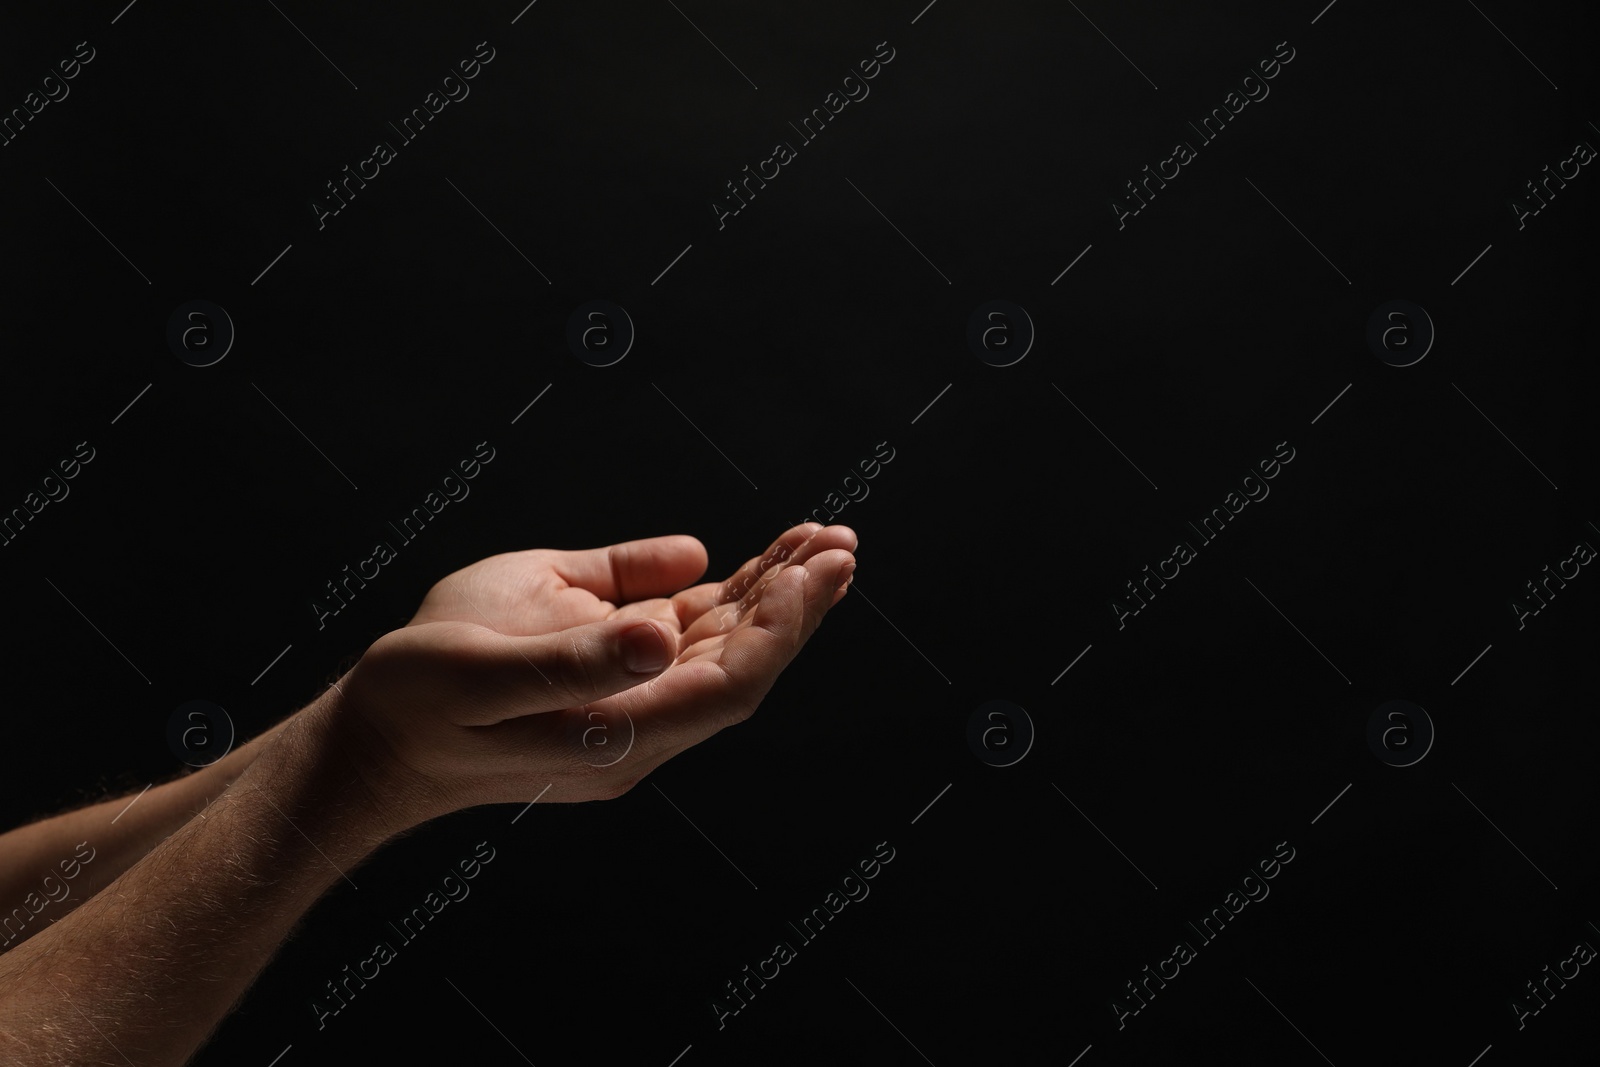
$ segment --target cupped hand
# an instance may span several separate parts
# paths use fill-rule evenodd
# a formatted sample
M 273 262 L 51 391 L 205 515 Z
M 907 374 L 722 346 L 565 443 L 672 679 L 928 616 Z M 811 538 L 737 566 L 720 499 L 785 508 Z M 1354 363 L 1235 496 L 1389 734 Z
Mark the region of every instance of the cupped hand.
M 492 556 L 445 577 L 430 590 L 410 623 L 376 641 L 342 682 L 334 715 L 340 747 L 398 830 L 463 807 L 500 802 L 569 802 L 618 797 L 664 761 L 727 726 L 748 718 L 844 593 L 854 567 L 855 534 L 847 526 L 795 526 L 724 581 L 688 585 L 704 573 L 708 558 L 701 542 L 684 534 L 650 538 L 581 551 L 538 549 Z

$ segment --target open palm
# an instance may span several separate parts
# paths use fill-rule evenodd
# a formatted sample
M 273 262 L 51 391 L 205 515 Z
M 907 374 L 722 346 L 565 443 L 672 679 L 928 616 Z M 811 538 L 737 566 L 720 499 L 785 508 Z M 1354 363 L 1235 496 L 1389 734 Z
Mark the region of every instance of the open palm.
M 729 579 L 684 587 L 705 573 L 708 556 L 700 540 L 688 535 L 668 535 L 577 551 L 534 549 L 490 556 L 443 578 L 431 588 L 408 625 L 449 622 L 479 625 L 509 636 L 536 636 L 611 618 L 648 617 L 665 623 L 679 639 L 678 654 L 704 652 L 693 647 L 726 632 L 748 616 L 763 588 L 785 568 L 801 564 L 831 548 L 853 553 L 858 541 L 853 531 L 844 526 L 824 527 L 814 522 L 790 528 L 761 555 L 748 560 Z
M 698 539 L 685 535 L 656 537 L 580 551 L 538 549 L 501 554 L 477 562 L 435 583 L 405 631 L 438 650 L 474 646 L 528 680 L 532 702 L 486 715 L 474 713 L 472 732 L 483 742 L 503 741 L 508 749 L 565 752 L 593 769 L 614 768 L 618 789 L 624 789 L 675 754 L 751 714 L 845 590 L 858 538 L 848 527 L 809 523 L 786 530 L 762 555 L 751 558 L 726 580 L 689 585 L 707 569 L 707 551 Z M 633 686 L 589 702 L 565 705 L 536 696 L 547 673 L 515 649 L 520 641 L 601 622 L 637 618 L 654 619 L 671 637 L 672 663 L 663 672 Z M 783 577 L 790 570 L 802 571 L 803 578 Z

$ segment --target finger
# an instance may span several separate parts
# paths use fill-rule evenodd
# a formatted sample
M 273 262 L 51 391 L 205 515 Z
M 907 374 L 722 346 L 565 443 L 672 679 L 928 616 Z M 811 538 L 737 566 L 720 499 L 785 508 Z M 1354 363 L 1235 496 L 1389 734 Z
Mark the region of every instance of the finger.
M 615 609 L 609 617 L 617 619 L 633 619 L 646 618 L 660 621 L 677 637 L 681 637 L 681 623 L 673 600 L 659 597 L 629 603 Z
M 684 626 L 679 642 L 680 656 L 694 652 L 707 642 L 715 644 L 721 635 L 738 625 L 752 613 L 762 597 L 768 584 L 787 568 L 810 563 L 820 553 L 838 549 L 850 552 L 856 543 L 855 535 L 848 527 L 827 527 L 811 538 L 786 561 L 770 568 L 754 582 L 747 585 L 742 579 L 730 587 L 723 595 L 739 594 L 725 603 L 719 602 Z M 834 601 L 843 596 L 842 592 L 837 594 Z
M 552 569 L 571 586 L 584 589 L 602 600 L 620 605 L 638 600 L 671 595 L 703 575 L 708 565 L 708 556 L 703 543 L 689 535 L 677 534 L 623 542 L 603 547 L 576 551 L 550 550 L 549 557 Z
M 856 567 L 853 557 L 852 561 L 844 565 L 838 573 L 838 579 L 839 583 L 829 603 L 830 610 L 842 600 L 846 593 L 852 580 Z
M 803 563 L 819 552 L 838 547 L 853 552 L 859 542 L 853 530 L 843 524 L 824 527 L 819 523 L 809 522 L 792 528 L 775 540 L 762 555 L 750 559 L 725 581 L 700 584 L 673 597 L 678 606 L 680 621 L 686 629 L 693 621 L 719 605 L 739 601 L 755 588 L 764 574 L 776 565 Z
M 812 558 L 804 565 L 786 569 L 770 582 L 756 606 L 749 625 L 730 632 L 716 657 L 745 716 L 751 714 L 775 681 L 819 627 L 834 598 L 838 586 L 848 577 L 844 568 L 854 560 L 849 552 L 832 548 Z
M 806 630 L 804 623 L 806 569 L 798 566 L 772 582 L 767 622 L 773 632 L 763 634 L 766 653 L 756 656 L 755 642 L 743 642 L 743 652 L 728 660 L 723 647 L 674 665 L 650 682 L 580 708 L 564 709 L 548 715 L 530 715 L 495 725 L 487 732 L 520 750 L 535 751 L 557 735 L 570 736 L 576 721 L 597 712 L 607 727 L 633 738 L 627 761 L 631 767 L 651 767 L 752 715 L 800 646 Z
M 482 696 L 462 724 L 485 725 L 523 716 L 575 707 L 626 691 L 663 673 L 676 654 L 676 637 L 667 624 L 646 619 L 610 619 L 531 637 L 512 637 L 480 629 L 469 661 L 470 681 Z
M 772 582 L 751 625 L 737 632 L 718 653 L 675 665 L 648 683 L 577 709 L 563 710 L 548 716 L 527 716 L 493 726 L 486 734 L 504 751 L 547 755 L 552 738 L 565 735 L 567 755 L 574 760 L 610 768 L 613 752 L 596 746 L 579 751 L 575 737 L 598 731 L 627 741 L 625 778 L 628 786 L 677 754 L 753 714 L 782 672 L 818 627 L 852 557 L 840 549 L 818 558 L 814 564 L 788 568 Z

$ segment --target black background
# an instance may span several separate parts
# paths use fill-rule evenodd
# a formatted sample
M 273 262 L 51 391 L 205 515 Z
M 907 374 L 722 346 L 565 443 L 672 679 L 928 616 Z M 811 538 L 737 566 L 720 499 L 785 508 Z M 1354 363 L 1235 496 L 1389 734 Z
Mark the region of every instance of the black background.
M 1519 226 L 1509 200 L 1597 131 L 1592 34 L 1582 4 L 1169 4 L 775 3 L 200 5 L 118 0 L 4 17 L 0 107 L 10 110 L 84 39 L 97 56 L 0 156 L 6 231 L 1 507 L 9 512 L 83 439 L 97 457 L 0 555 L 11 624 L 2 785 L 9 825 L 174 772 L 165 721 L 184 700 L 215 700 L 248 738 L 308 700 L 447 572 L 494 552 L 694 533 L 722 577 L 824 501 L 884 441 L 895 456 L 837 518 L 860 534 L 858 581 L 752 719 L 682 755 L 616 802 L 464 811 L 392 844 L 319 904 L 196 1063 L 327 1065 L 444 1042 L 461 1062 L 704 1064 L 1081 1062 L 1555 1063 L 1589 1058 L 1600 979 L 1587 968 L 1520 1031 L 1510 1001 L 1582 939 L 1600 945 L 1593 845 L 1596 588 L 1588 566 L 1520 630 L 1510 601 L 1581 541 L 1600 544 L 1594 477 L 1593 166 Z M 484 439 L 497 458 L 398 559 L 320 631 L 310 601 Z M 471 888 L 321 1030 L 310 1003 L 483 840 L 497 851 Z M 1295 452 L 1258 501 L 1120 629 L 1111 602 L 1284 440 Z M 1296 858 L 1120 1032 L 1111 1002 L 1281 841 Z M 895 50 L 869 88 L 721 230 L 710 204 L 884 40 Z M 1109 203 L 1284 40 L 1295 58 L 1121 230 Z M 495 59 L 322 230 L 308 206 L 483 41 Z M 565 345 L 567 315 L 592 298 L 625 306 L 639 336 L 621 363 L 590 367 Z M 225 360 L 195 369 L 166 346 L 168 315 L 193 298 L 222 305 L 238 330 Z M 992 298 L 1026 307 L 1038 337 L 1022 361 L 995 368 L 966 346 L 968 314 Z M 1390 367 L 1365 342 L 1368 314 L 1395 298 L 1425 307 L 1438 337 L 1421 363 Z M 1365 740 L 1372 709 L 1394 698 L 1425 707 L 1438 735 L 1421 763 L 1388 767 Z M 1025 707 L 1037 736 L 1021 763 L 987 767 L 967 745 L 968 716 L 991 698 Z M 883 841 L 896 857 L 811 945 L 788 930 Z M 785 939 L 799 957 L 719 1030 L 711 999 Z

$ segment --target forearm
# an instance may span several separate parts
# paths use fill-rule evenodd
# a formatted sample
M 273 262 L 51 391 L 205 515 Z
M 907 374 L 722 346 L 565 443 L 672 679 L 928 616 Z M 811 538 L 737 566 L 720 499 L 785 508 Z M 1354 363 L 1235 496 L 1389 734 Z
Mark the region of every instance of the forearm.
M 149 789 L 53 816 L 0 835 L 0 952 L 7 951 L 61 919 L 115 879 L 222 793 L 252 762 L 285 725 L 286 720 L 211 765 Z
M 335 710 L 326 696 L 297 715 L 224 793 L 76 911 L 0 958 L 0 1062 L 19 1067 L 133 1063 L 137 1067 L 176 1067 L 187 1061 L 246 990 L 312 903 L 401 827 L 387 825 L 337 753 Z

